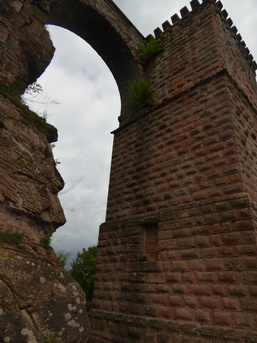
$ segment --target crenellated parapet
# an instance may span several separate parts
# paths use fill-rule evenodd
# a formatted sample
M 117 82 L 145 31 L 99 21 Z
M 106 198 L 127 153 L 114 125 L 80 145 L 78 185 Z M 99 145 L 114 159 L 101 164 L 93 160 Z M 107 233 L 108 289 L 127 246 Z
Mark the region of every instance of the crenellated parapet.
M 255 72 L 257 65 L 233 23 L 220 1 L 209 0 L 201 3 L 198 1 L 191 1 L 191 12 L 186 6 L 180 10 L 180 17 L 177 13 L 172 16 L 170 21 L 165 21 L 162 25 L 162 29 L 158 27 L 154 31 L 155 38 L 160 40 L 165 50 L 155 58 L 145 69 L 145 77 L 149 79 L 154 89 L 154 100 L 156 104 L 163 102 L 167 97 L 174 96 L 193 87 L 207 79 L 214 76 L 219 73 L 224 72 L 228 73 L 237 85 L 245 94 L 254 107 L 257 107 L 255 94 L 256 90 L 256 85 Z M 159 87 L 157 73 L 163 74 L 162 83 L 162 87 Z M 167 62 L 169 59 L 169 66 Z
M 190 11 L 187 6 L 183 7 L 180 11 L 180 17 L 177 13 L 171 16 L 171 22 L 167 20 L 162 25 L 162 30 L 159 28 L 155 28 L 154 33 L 156 38 L 161 38 L 164 32 L 172 30 L 172 26 L 180 24 L 182 20 L 186 20 L 189 16 L 193 16 L 198 13 L 196 11 L 201 11 L 203 6 L 204 6 L 208 3 L 214 4 L 221 16 L 225 21 L 232 35 L 235 39 L 237 44 L 241 47 L 250 63 L 255 70 L 257 69 L 257 65 L 253 57 L 241 36 L 238 32 L 237 27 L 233 23 L 232 19 L 228 17 L 227 10 L 223 9 L 223 5 L 221 1 L 213 0 L 203 0 L 201 4 L 198 0 L 194 0 L 190 1 L 191 11 Z

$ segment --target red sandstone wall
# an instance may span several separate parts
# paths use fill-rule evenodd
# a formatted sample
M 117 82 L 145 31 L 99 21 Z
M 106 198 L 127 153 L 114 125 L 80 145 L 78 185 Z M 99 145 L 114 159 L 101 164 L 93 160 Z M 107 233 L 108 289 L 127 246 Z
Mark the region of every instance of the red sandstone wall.
M 216 16 L 217 19 L 216 24 L 217 40 L 219 52 L 220 57 L 222 61 L 222 67 L 226 69 L 236 83 L 239 88 L 250 100 L 255 107 L 257 106 L 256 99 L 257 86 L 255 76 L 256 63 L 253 58 L 237 30 L 235 26 L 230 27 L 232 22 L 231 19 L 224 20 L 227 16 L 226 11 L 223 11 L 224 15 L 220 15 L 218 12 Z
M 185 201 L 198 201 L 210 198 L 214 200 L 242 190 L 240 170 L 237 170 L 238 181 L 230 170 L 240 162 L 236 150 L 235 132 L 232 125 L 233 115 L 229 102 L 229 92 L 227 79 L 222 77 L 225 58 L 218 45 L 220 34 L 219 26 L 223 24 L 230 40 L 234 42 L 233 48 L 234 60 L 243 62 L 236 62 L 231 73 L 232 78 L 236 69 L 242 70 L 240 76 L 244 83 L 235 79 L 241 89 L 247 90 L 247 84 L 252 93 L 246 93 L 250 97 L 256 86 L 254 71 L 246 59 L 245 52 L 238 48 L 235 40 L 218 8 L 211 2 L 208 6 L 198 9 L 173 26 L 167 27 L 163 34 L 158 33 L 164 43 L 165 51 L 156 58 L 146 69 L 146 76 L 150 79 L 154 89 L 156 106 L 152 112 L 143 115 L 135 122 L 117 132 L 115 137 L 107 216 L 107 220 L 148 212 L 154 212 Z M 211 80 L 212 76 L 219 73 L 221 77 Z M 229 191 L 224 186 L 236 189 Z M 228 61 L 231 53 L 229 49 Z M 244 69 L 238 67 L 243 64 Z
M 238 157 L 240 162 L 239 167 L 241 174 L 243 183 L 244 191 L 250 195 L 255 202 L 257 198 L 257 187 L 254 185 L 257 185 L 257 172 L 256 168 L 257 160 L 257 147 L 256 124 L 256 110 L 244 95 L 240 91 L 237 86 L 233 84 L 230 88 L 231 96 L 231 108 L 233 113 L 234 119 L 234 126 Z
M 124 343 L 136 342 L 159 343 L 204 343 L 217 342 L 250 343 L 257 342 L 257 311 L 256 185 L 256 84 L 254 74 L 255 64 L 225 18 L 220 12 L 221 4 L 212 0 L 204 0 L 202 5 L 192 0 L 192 14 L 184 8 L 181 12 L 183 18 L 172 17 L 173 25 L 163 23 L 164 32 L 156 30 L 156 36 L 162 40 L 165 50 L 145 67 L 144 74 L 153 85 L 155 105 L 151 108 L 131 113 L 126 115 L 115 135 L 106 222 L 100 228 L 97 278 L 91 315 L 93 328 L 91 343 L 109 342 Z M 83 307 L 84 298 L 77 287 L 39 240 L 42 236 L 63 219 L 55 193 L 61 182 L 55 172 L 51 155 L 40 154 L 49 148 L 46 135 L 24 120 L 30 114 L 14 99 L 1 101 L 3 113 L 0 125 L 4 147 L 1 152 L 4 163 L 2 180 L 1 212 L 3 238 L 8 225 L 25 233 L 24 244 L 15 246 L 7 241 L 1 242 L 2 253 L 1 286 L 3 296 L 0 314 L 3 320 L 0 328 L 5 341 L 12 337 L 18 341 L 24 331 L 39 342 L 59 331 L 64 340 L 86 340 L 88 324 Z M 53 50 L 43 26 L 50 4 L 58 7 L 51 18 L 77 32 L 81 29 L 67 19 L 58 8 L 64 1 L 37 1 L 37 6 L 30 6 L 30 2 L 2 0 L 0 26 L 1 79 L 5 85 L 15 81 L 23 87 L 41 73 L 49 61 Z M 83 1 L 84 9 L 93 6 L 100 11 L 95 16 L 104 27 L 109 18 L 113 18 L 117 32 L 112 28 L 110 37 L 117 43 L 115 51 L 121 53 L 120 46 L 128 45 L 132 53 L 123 57 L 122 74 L 117 71 L 127 100 L 123 86 L 129 80 L 127 60 L 133 67 L 133 75 L 137 75 L 140 70 L 133 59 L 134 47 L 142 37 L 109 1 Z M 18 129 L 25 126 L 41 152 L 33 160 L 37 165 L 44 157 L 52 168 L 50 175 L 37 174 L 30 163 L 30 145 Z M 46 184 L 33 193 L 31 204 L 27 190 L 36 179 Z M 55 199 L 46 206 L 44 200 L 45 189 L 52 190 Z M 58 185 L 52 189 L 49 177 L 52 172 Z M 95 30 L 91 40 L 100 45 Z M 37 204 L 37 195 L 41 195 L 42 206 Z M 60 318 L 56 321 L 48 320 L 54 314 Z M 32 279 L 35 283 L 31 293 L 29 286 Z M 22 283 L 18 282 L 21 269 L 23 273 Z M 43 228 L 42 219 L 47 222 L 47 229 Z M 34 331 L 34 323 L 41 329 Z M 56 211 L 52 208 L 54 203 L 58 205 Z M 71 2 L 65 0 L 68 9 Z M 73 314 L 75 319 L 67 321 Z M 114 9 L 111 15 L 107 9 Z M 134 38 L 131 42 L 131 28 Z
M 130 127 L 128 145 L 122 144 L 121 160 L 127 168 L 122 175 L 120 169 L 116 179 L 124 193 L 116 193 L 113 200 L 119 210 L 112 212 L 127 218 L 127 222 L 109 224 L 101 230 L 100 239 L 99 274 L 96 286 L 94 306 L 98 309 L 173 320 L 179 320 L 220 326 L 247 327 L 255 328 L 257 324 L 255 312 L 255 299 L 250 299 L 255 295 L 257 253 L 255 232 L 256 226 L 252 217 L 251 201 L 245 192 L 237 150 L 229 101 L 218 96 L 220 89 L 228 91 L 228 76 L 221 76 L 191 93 L 190 98 L 185 96 L 172 102 L 172 116 L 165 112 L 171 105 L 166 106 L 151 116 L 146 116 L 139 127 L 143 128 L 140 135 L 135 124 Z M 147 241 L 147 232 L 150 228 L 158 228 L 158 240 L 152 247 Z M 131 142 L 135 142 L 137 137 L 140 141 L 139 155 Z M 200 106 L 198 100 L 204 90 L 205 102 Z M 155 248 L 157 252 L 155 262 L 148 255 L 155 252 L 150 248 Z M 131 168 L 128 167 L 127 158 L 131 159 Z M 138 174 L 133 174 L 132 168 L 136 168 Z M 140 155 L 140 151 L 147 152 L 145 156 Z M 127 178 L 129 187 L 124 188 Z M 134 219 L 138 215 L 138 222 Z
M 232 165 L 238 163 L 230 111 L 227 95 L 223 91 L 226 87 L 226 78 L 222 76 L 209 83 L 201 85 L 189 94 L 185 94 L 158 109 L 153 113 L 143 116 L 128 128 L 119 132 L 115 136 L 112 171 L 114 176 L 111 180 L 110 187 L 111 200 L 109 202 L 107 220 L 125 217 L 131 215 L 141 214 L 167 209 L 172 206 L 189 202 L 214 201 L 237 192 L 242 186 L 239 171 L 237 181 L 231 171 Z M 128 139 L 124 142 L 123 135 L 127 133 Z M 233 183 L 232 190 L 229 182 Z M 204 101 L 201 100 L 204 93 Z
M 257 304 L 256 187 L 256 105 L 256 85 L 254 71 L 255 65 L 229 28 L 230 24 L 220 12 L 221 4 L 214 5 L 214 1 L 205 1 L 201 7 L 196 6 L 193 13 L 185 14 L 184 18 L 171 26 L 165 23 L 163 34 L 157 29 L 156 34 L 164 43 L 165 51 L 146 67 L 145 74 L 150 80 L 154 88 L 155 107 L 135 114 L 132 120 L 115 132 L 112 165 L 106 221 L 100 228 L 99 243 L 98 269 L 92 316 L 93 334 L 90 342 L 146 342 L 159 343 L 256 342 Z M 221 42 L 228 44 L 232 48 L 225 50 Z

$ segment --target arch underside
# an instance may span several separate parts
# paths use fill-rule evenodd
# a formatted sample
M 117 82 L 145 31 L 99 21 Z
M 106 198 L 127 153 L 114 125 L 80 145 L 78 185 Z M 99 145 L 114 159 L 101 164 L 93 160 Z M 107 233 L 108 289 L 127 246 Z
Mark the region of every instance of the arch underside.
M 106 19 L 103 15 L 89 5 L 79 0 L 54 0 L 51 5 L 47 23 L 65 28 L 79 36 L 92 46 L 93 49 L 98 53 L 108 66 L 116 81 L 120 92 L 122 106 L 125 108 L 128 100 L 127 89 L 128 82 L 139 77 L 140 73 L 138 65 L 130 49 L 127 44 L 111 22 Z

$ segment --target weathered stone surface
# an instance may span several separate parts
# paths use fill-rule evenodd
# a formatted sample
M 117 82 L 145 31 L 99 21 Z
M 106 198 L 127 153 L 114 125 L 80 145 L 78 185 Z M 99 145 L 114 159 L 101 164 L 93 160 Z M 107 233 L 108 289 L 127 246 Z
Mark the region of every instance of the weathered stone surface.
M 48 246 L 50 234 L 66 221 L 57 195 L 63 186 L 63 181 L 56 168 L 49 140 L 56 137 L 56 130 L 32 113 L 17 100 L 10 100 L 0 94 L 0 142 L 1 146 L 0 155 L 0 194 L 0 292 L 0 335 L 4 342 L 12 342 L 45 343 L 47 339 L 54 342 L 87 342 L 89 324 L 85 306 L 85 295 L 67 272 L 63 269 L 51 250 Z
M 71 277 L 58 263 L 58 261 L 50 250 L 45 250 L 42 245 L 33 243 L 25 236 L 20 244 L 13 245 L 3 242 L 3 237 L 0 236 L 2 241 L 0 244 L 0 304 L 0 331 L 3 342 L 40 342 L 44 343 L 48 339 L 52 339 L 56 338 L 56 342 L 86 342 L 88 334 L 89 325 L 86 313 L 85 302 L 85 297 L 80 288 Z
M 1 207 L 7 211 L 15 212 L 32 217 L 38 221 L 47 224 L 51 223 L 52 226 L 57 227 L 65 222 L 64 215 L 57 194 L 63 187 L 63 181 L 56 168 L 51 149 L 51 147 L 43 130 L 54 130 L 51 126 L 47 124 L 42 120 L 37 123 L 38 127 L 35 126 L 31 113 L 26 113 L 23 107 L 18 108 L 9 100 L 0 95 L 0 113 L 1 131 L 0 142 L 1 146 L 0 157 L 1 163 L 0 168 L 1 172 L 0 189 L 3 199 Z M 8 225 L 5 218 L 2 224 L 2 229 L 7 229 Z
M 1 62 L 0 75 L 2 82 L 8 85 L 15 83 L 24 91 L 28 84 L 34 82 L 45 70 L 52 58 L 54 49 L 48 33 L 44 26 L 46 19 L 46 15 L 38 6 L 32 6 L 32 1 L 1 0 L 0 32 L 0 39 L 6 44 L 0 46 L 0 54 Z

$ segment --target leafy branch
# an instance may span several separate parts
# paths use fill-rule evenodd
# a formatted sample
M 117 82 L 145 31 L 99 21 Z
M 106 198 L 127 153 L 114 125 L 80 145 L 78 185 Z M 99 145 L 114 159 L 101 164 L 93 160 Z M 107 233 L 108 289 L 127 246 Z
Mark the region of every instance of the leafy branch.
M 42 86 L 39 83 L 35 82 L 30 85 L 27 88 L 22 96 L 22 102 L 26 105 L 28 106 L 32 104 L 39 104 L 44 106 L 44 110 L 40 113 L 37 113 L 46 120 L 49 116 L 49 114 L 47 111 L 47 107 L 57 105 L 61 103 L 59 101 L 48 96 L 44 96 L 42 99 L 43 90 Z

